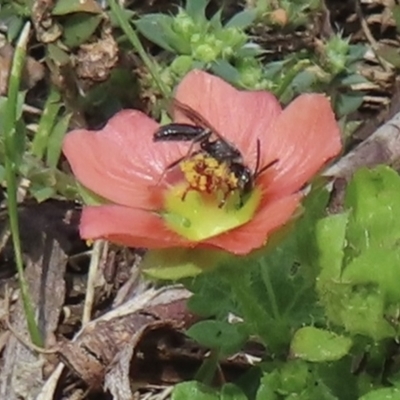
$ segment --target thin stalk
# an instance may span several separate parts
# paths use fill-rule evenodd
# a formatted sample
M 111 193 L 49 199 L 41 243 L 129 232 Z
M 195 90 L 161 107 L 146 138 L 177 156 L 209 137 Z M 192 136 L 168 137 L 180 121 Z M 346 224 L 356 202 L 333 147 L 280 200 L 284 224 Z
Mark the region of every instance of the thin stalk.
M 43 346 L 41 335 L 35 320 L 35 314 L 29 294 L 29 286 L 24 276 L 19 229 L 17 203 L 17 181 L 18 167 L 17 163 L 19 144 L 24 138 L 19 136 L 18 132 L 15 128 L 17 116 L 17 101 L 21 78 L 26 56 L 26 48 L 29 37 L 30 27 L 30 23 L 26 22 L 18 41 L 15 51 L 11 68 L 8 89 L 8 96 L 4 121 L 5 164 L 7 188 L 7 205 L 9 217 L 9 221 L 12 238 L 22 300 L 29 333 L 33 343 L 38 346 Z
M 99 266 L 104 249 L 104 247 L 107 247 L 107 242 L 100 240 L 95 240 L 93 247 L 90 261 L 88 279 L 87 283 L 83 314 L 82 319 L 82 326 L 86 325 L 90 321 L 94 302 L 95 294 L 95 286 L 98 275 Z
M 271 305 L 272 313 L 275 319 L 279 320 L 281 317 L 276 299 L 275 293 L 271 280 L 268 267 L 264 267 L 263 269 L 262 267 L 262 275 L 263 281 L 266 287 L 267 295 L 269 301 Z
M 220 355 L 220 351 L 217 349 L 212 349 L 210 352 L 209 357 L 206 358 L 197 372 L 195 378 L 198 381 L 203 383 L 207 385 L 211 385 L 216 372 L 218 368 L 218 363 Z
M 157 68 L 156 64 L 147 54 L 139 39 L 137 34 L 130 24 L 128 20 L 115 0 L 108 0 L 108 3 L 112 12 L 119 23 L 120 27 L 123 31 L 141 58 L 143 62 L 148 69 L 151 75 L 155 81 L 160 91 L 166 100 L 170 97 L 170 91 L 167 87 L 162 80 Z

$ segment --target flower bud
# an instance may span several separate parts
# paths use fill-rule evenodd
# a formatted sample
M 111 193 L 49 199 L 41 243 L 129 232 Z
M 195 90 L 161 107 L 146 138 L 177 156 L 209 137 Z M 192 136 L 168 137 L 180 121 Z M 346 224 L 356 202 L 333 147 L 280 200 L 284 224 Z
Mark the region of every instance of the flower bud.
M 170 66 L 171 71 L 175 74 L 179 76 L 183 76 L 192 69 L 193 61 L 192 56 L 182 55 L 177 57 L 176 57 Z
M 206 44 L 202 44 L 193 49 L 193 57 L 198 60 L 205 62 L 211 62 L 217 59 L 220 54 L 220 51 L 214 47 L 210 45 Z
M 180 10 L 176 16 L 173 21 L 172 29 L 177 33 L 188 39 L 190 38 L 190 37 L 196 30 L 195 22 L 193 20 L 184 10 Z
M 346 65 L 346 60 L 349 49 L 349 43 L 347 39 L 343 39 L 339 36 L 333 36 L 326 44 L 325 48 L 325 52 L 326 62 L 329 69 L 333 74 L 337 74 L 341 72 L 345 69 Z

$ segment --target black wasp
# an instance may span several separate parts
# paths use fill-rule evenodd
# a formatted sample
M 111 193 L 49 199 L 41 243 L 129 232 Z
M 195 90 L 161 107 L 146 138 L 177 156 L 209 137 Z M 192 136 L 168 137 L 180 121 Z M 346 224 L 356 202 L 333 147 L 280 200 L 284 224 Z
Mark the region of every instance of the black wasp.
M 186 141 L 191 142 L 188 152 L 186 156 L 173 162 L 168 168 L 169 169 L 175 166 L 192 154 L 203 152 L 216 160 L 220 163 L 226 163 L 231 171 L 237 179 L 237 189 L 241 192 L 241 197 L 245 197 L 253 189 L 256 178 L 263 172 L 277 162 L 276 160 L 259 169 L 260 159 L 260 141 L 257 139 L 257 155 L 256 166 L 254 172 L 245 165 L 241 152 L 231 143 L 227 140 L 207 121 L 199 114 L 190 107 L 174 99 L 174 108 L 194 123 L 172 123 L 162 126 L 154 133 L 153 138 L 154 142 L 163 141 Z M 193 151 L 197 143 L 201 150 Z

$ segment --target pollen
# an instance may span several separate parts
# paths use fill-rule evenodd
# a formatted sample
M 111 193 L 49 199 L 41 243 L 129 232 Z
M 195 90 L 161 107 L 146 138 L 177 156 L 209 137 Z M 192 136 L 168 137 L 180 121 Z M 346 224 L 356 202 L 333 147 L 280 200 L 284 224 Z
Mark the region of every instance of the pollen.
M 198 192 L 210 194 L 217 193 L 222 193 L 224 200 L 228 197 L 230 193 L 237 189 L 238 185 L 238 179 L 230 169 L 228 162 L 221 162 L 209 155 L 204 153 L 199 153 L 185 160 L 180 163 L 180 168 L 188 185 L 182 197 L 184 199 L 188 191 L 194 190 Z

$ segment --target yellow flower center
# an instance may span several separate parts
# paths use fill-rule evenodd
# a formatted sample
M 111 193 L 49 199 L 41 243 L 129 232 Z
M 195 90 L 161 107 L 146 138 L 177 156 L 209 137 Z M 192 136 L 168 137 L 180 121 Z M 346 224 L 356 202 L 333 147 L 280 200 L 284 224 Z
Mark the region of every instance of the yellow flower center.
M 215 236 L 244 224 L 252 218 L 259 204 L 261 197 L 261 191 L 255 187 L 250 193 L 244 193 L 237 176 L 231 171 L 229 163 L 219 161 L 204 153 L 199 153 L 181 162 L 179 166 L 183 176 L 183 180 L 169 188 L 166 192 L 165 196 L 163 217 L 168 227 L 174 231 L 190 240 L 199 241 Z
M 192 190 L 209 194 L 219 192 L 228 197 L 230 193 L 236 189 L 238 184 L 238 178 L 230 171 L 229 166 L 226 162 L 219 162 L 214 158 L 200 152 L 191 158 L 180 163 L 180 168 L 184 175 L 184 177 L 188 184 L 186 192 L 191 191 Z M 224 198 L 220 201 L 223 202 Z

